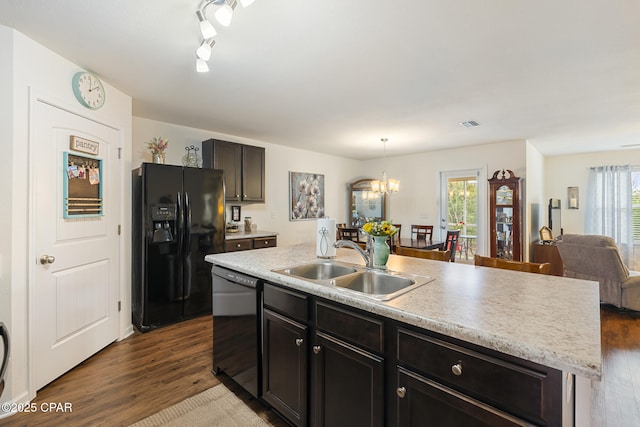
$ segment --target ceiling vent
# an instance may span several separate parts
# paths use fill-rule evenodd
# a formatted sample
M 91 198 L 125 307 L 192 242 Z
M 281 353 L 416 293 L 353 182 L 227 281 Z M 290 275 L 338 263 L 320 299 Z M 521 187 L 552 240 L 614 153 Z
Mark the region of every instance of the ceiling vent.
M 472 120 L 468 121 L 460 122 L 459 124 L 467 128 L 471 128 L 476 127 L 480 125 L 478 122 Z

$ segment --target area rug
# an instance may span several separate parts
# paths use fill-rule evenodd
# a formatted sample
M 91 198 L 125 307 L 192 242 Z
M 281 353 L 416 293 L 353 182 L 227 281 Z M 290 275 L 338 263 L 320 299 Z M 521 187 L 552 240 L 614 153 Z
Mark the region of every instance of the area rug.
M 232 392 L 227 389 L 223 384 L 219 384 L 199 394 L 174 405 L 131 425 L 131 427 L 183 427 L 187 426 L 194 427 L 206 426 L 227 427 L 257 427 L 270 426 Z

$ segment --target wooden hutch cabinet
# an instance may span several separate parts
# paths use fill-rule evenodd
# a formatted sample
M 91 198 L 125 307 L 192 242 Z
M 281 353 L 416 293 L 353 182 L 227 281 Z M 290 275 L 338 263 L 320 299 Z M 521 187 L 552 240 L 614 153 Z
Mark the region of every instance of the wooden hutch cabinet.
M 489 182 L 490 211 L 489 215 L 490 223 L 490 256 L 509 260 L 522 261 L 523 252 L 522 243 L 522 222 L 521 189 L 521 178 L 516 177 L 511 170 L 500 170 L 495 172 Z

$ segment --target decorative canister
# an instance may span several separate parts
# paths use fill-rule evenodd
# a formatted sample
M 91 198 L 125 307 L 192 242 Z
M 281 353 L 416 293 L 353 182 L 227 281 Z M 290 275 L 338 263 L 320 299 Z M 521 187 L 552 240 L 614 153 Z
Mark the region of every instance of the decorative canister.
M 158 164 L 164 164 L 165 162 L 165 154 L 163 153 L 152 153 L 152 162 Z

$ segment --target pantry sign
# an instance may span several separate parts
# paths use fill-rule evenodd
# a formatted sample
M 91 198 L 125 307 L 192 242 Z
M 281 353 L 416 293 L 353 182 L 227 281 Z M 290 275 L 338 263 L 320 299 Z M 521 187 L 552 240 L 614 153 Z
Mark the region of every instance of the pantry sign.
M 87 139 L 72 135 L 70 138 L 70 149 L 81 152 L 93 155 L 98 155 L 99 151 L 99 142 L 92 141 Z

